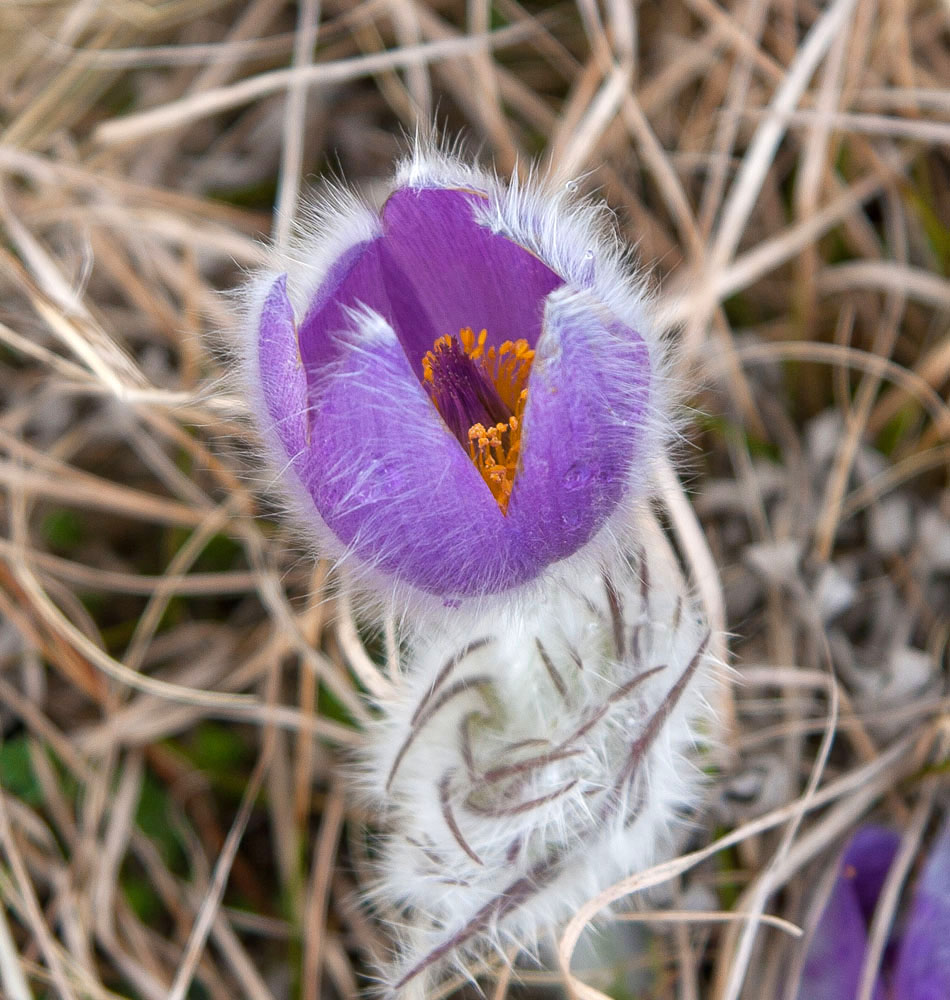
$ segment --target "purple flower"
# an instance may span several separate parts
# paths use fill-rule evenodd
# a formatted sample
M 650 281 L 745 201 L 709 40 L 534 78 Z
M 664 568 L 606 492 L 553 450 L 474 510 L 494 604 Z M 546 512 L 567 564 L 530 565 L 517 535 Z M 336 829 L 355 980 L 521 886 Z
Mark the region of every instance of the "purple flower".
M 638 285 L 614 236 L 604 230 L 602 210 L 571 202 L 566 192 L 544 193 L 539 183 L 507 185 L 446 155 L 425 152 L 404 164 L 378 214 L 345 192 L 334 192 L 318 210 L 310 236 L 252 288 L 246 365 L 259 418 L 289 473 L 292 489 L 326 549 L 378 575 L 448 600 L 498 592 L 533 580 L 548 566 L 580 551 L 643 493 L 662 420 L 658 403 L 661 355 Z
M 859 830 L 852 839 L 841 862 L 839 874 L 810 944 L 798 993 L 799 1000 L 853 1000 L 857 993 L 867 945 L 867 933 L 884 883 L 901 840 L 893 831 L 871 826 Z M 920 873 L 906 922 L 891 938 L 872 995 L 874 1000 L 946 1000 L 950 995 L 950 819 L 949 815 Z
M 948 816 L 922 870 L 902 938 L 896 962 L 893 991 L 895 1000 L 946 1000 L 950 995 L 950 816 Z

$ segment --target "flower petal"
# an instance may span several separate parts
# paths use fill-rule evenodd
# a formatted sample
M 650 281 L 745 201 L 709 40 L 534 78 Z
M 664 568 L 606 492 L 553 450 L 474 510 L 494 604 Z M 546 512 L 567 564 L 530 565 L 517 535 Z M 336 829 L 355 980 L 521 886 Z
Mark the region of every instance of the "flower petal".
M 641 336 L 587 293 L 574 291 L 527 246 L 536 246 L 534 229 L 525 230 L 524 246 L 501 233 L 513 232 L 503 197 L 488 183 L 468 189 L 456 178 L 456 187 L 402 187 L 390 196 L 379 219 L 365 224 L 326 270 L 297 333 L 284 283 L 273 286 L 261 314 L 260 375 L 263 409 L 276 427 L 283 447 L 331 533 L 362 562 L 448 600 L 506 590 L 536 577 L 548 564 L 569 556 L 591 539 L 637 480 L 633 475 L 652 419 L 650 354 Z M 424 388 L 422 359 L 439 338 L 464 328 L 487 329 L 489 345 L 523 339 L 539 350 L 524 416 L 520 455 L 506 517 L 470 457 L 466 439 L 451 435 Z M 544 216 L 545 240 L 555 242 L 562 230 Z M 562 261 L 564 247 L 553 246 L 551 259 Z
M 894 984 L 894 1000 L 946 1000 L 950 995 L 950 816 L 948 816 L 921 872 L 898 956 Z
M 508 515 L 522 546 L 541 566 L 573 553 L 601 527 L 628 488 L 633 466 L 644 458 L 640 453 L 646 425 L 651 372 L 648 348 L 637 332 L 621 326 L 586 297 L 575 295 L 568 299 L 550 302 L 529 383 L 521 447 L 521 465 L 515 477 Z
M 899 838 L 894 832 L 878 827 L 867 827 L 858 831 L 852 839 L 841 862 L 838 876 L 810 944 L 799 987 L 798 1000 L 853 1000 L 858 988 L 867 945 L 867 928 L 877 902 L 881 887 L 897 850 Z M 877 981 L 872 995 L 875 1000 L 883 1000 L 883 986 Z
M 839 883 L 834 889 L 813 937 L 799 986 L 798 1000 L 853 1000 L 857 992 L 867 942 L 865 925 L 856 899 L 849 886 Z
M 405 274 L 427 319 L 427 331 L 419 331 L 416 315 L 397 306 L 393 315 L 402 341 L 412 361 L 418 361 L 432 346 L 434 336 L 455 335 L 464 327 L 488 331 L 488 344 L 497 346 L 506 340 L 526 339 L 534 347 L 540 334 L 545 296 L 563 284 L 563 280 L 532 252 L 477 222 L 475 214 L 479 201 L 486 198 L 476 192 L 453 189 L 405 189 L 396 190 L 383 209 L 386 251 L 392 263 L 391 274 Z
M 363 561 L 427 591 L 449 596 L 483 591 L 487 581 L 509 573 L 504 519 L 491 493 L 465 451 L 441 419 L 413 371 L 393 330 L 377 313 L 350 314 L 351 333 L 338 338 L 336 362 L 317 370 L 308 369 L 313 429 L 318 436 L 296 468 L 329 529 Z
M 386 258 L 382 238 L 352 246 L 333 264 L 309 306 L 300 328 L 299 338 L 301 358 L 308 370 L 316 370 L 334 361 L 339 345 L 334 335 L 351 327 L 349 310 L 362 306 L 386 316 L 390 315 L 390 302 L 385 278 Z
M 310 304 L 299 333 L 301 358 L 309 371 L 331 363 L 337 349 L 334 334 L 348 328 L 348 310 L 365 307 L 387 318 L 405 349 L 416 378 L 422 378 L 421 359 L 443 335 L 457 335 L 463 327 L 487 328 L 489 345 L 524 338 L 534 345 L 540 330 L 544 297 L 563 281 L 531 252 L 478 224 L 473 213 L 474 193 L 451 190 L 401 190 L 392 194 L 384 209 L 384 235 L 353 246 L 333 264 Z
M 870 926 L 881 891 L 900 844 L 900 836 L 889 828 L 873 825 L 868 825 L 860 828 L 852 837 L 842 861 L 843 877 L 849 877 L 866 925 Z
M 272 425 L 288 456 L 292 458 L 305 448 L 307 433 L 307 385 L 298 349 L 293 310 L 286 291 L 287 276 L 283 274 L 274 281 L 264 301 L 258 320 L 258 371 L 263 402 Z

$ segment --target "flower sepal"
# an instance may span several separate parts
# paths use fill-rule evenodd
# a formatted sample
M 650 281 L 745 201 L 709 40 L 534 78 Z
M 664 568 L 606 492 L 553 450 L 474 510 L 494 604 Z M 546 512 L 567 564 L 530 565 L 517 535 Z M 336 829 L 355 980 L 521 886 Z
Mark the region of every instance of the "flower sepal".
M 598 209 L 545 190 L 540 181 L 504 186 L 497 178 L 441 155 L 417 156 L 403 169 L 378 215 L 350 195 L 334 195 L 325 201 L 315 229 L 272 271 L 259 277 L 248 300 L 246 366 L 251 395 L 300 511 L 322 551 L 347 567 L 366 589 L 384 595 L 403 594 L 413 606 L 445 607 L 533 588 L 551 567 L 588 550 L 648 494 L 653 465 L 665 446 L 664 349 L 649 317 L 643 286 L 620 255 Z

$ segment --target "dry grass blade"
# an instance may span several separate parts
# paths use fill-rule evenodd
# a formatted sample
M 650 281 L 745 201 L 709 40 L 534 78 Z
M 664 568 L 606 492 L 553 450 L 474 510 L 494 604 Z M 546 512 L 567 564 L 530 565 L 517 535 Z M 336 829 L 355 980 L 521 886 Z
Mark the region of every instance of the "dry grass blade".
M 494 45 L 501 46 L 519 41 L 528 33 L 523 28 L 515 27 L 481 37 L 447 40 L 328 64 L 271 72 L 263 76 L 169 103 L 165 106 L 102 125 L 93 136 L 96 141 L 104 145 L 126 143 L 157 132 L 187 125 L 199 118 L 219 113 L 299 84 L 328 86 L 394 68 L 400 68 L 469 54 Z
M 883 966 L 935 814 L 946 807 L 946 726 L 950 630 L 950 154 L 950 6 L 918 0 L 833 0 L 829 3 L 690 0 L 684 5 L 512 0 L 165 0 L 161 3 L 50 0 L 4 6 L 0 26 L 0 652 L 0 993 L 7 998 L 285 1000 L 369 996 L 389 931 L 359 903 L 357 881 L 372 877 L 372 824 L 342 765 L 383 703 L 404 684 L 402 621 L 367 622 L 279 515 L 257 460 L 241 388 L 218 344 L 234 334 L 230 291 L 269 257 L 268 238 L 287 248 L 312 186 L 341 175 L 373 200 L 406 138 L 436 123 L 504 174 L 540 161 L 558 183 L 602 193 L 659 289 L 657 309 L 683 351 L 669 387 L 687 404 L 676 461 L 659 465 L 657 517 L 645 528 L 682 561 L 714 627 L 712 651 L 737 680 L 716 705 L 723 747 L 706 753 L 709 799 L 670 846 L 674 855 L 592 899 L 561 934 L 553 970 L 539 971 L 515 951 L 478 975 L 485 995 L 543 997 L 555 983 L 588 1000 L 625 995 L 721 1000 L 796 997 L 809 929 L 841 845 L 868 815 L 901 831 L 904 843 L 871 931 L 862 991 Z M 605 905 L 673 883 L 670 899 L 605 924 L 598 939 L 583 932 Z M 560 763 L 542 748 L 511 767 Z M 442 814 L 467 844 L 449 795 Z M 453 692 L 453 661 L 431 703 Z M 566 685 L 550 654 L 544 684 Z M 438 995 L 466 991 L 461 977 Z

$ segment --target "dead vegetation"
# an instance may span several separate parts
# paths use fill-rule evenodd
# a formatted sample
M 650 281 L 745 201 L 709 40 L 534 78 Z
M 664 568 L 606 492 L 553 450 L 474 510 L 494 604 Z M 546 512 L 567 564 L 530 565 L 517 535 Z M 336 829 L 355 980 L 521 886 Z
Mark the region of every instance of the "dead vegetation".
M 251 456 L 241 400 L 227 390 L 210 339 L 230 325 L 225 291 L 262 258 L 262 238 L 284 242 L 308 185 L 336 173 L 372 192 L 417 123 L 437 118 L 505 172 L 538 158 L 560 178 L 600 189 L 657 280 L 666 312 L 682 329 L 682 381 L 692 408 L 680 457 L 705 538 L 695 529 L 672 480 L 665 486 L 682 547 L 713 618 L 728 630 L 737 685 L 721 709 L 727 728 L 705 808 L 679 859 L 626 881 L 610 897 L 654 886 L 628 920 L 649 922 L 645 935 L 619 919 L 572 968 L 579 997 L 793 998 L 795 969 L 823 875 L 847 833 L 870 814 L 901 829 L 911 852 L 946 799 L 947 651 L 950 628 L 950 156 L 950 8 L 940 0 L 840 0 L 520 3 L 515 0 L 245 0 L 37 0 L 0 6 L 0 798 L 0 990 L 4 997 L 302 1000 L 367 994 L 367 961 L 386 941 L 356 902 L 356 879 L 366 860 L 359 824 L 334 767 L 369 717 L 356 682 L 374 670 L 350 614 L 271 509 Z M 585 907 L 550 952 L 550 971 L 501 972 L 484 984 L 489 996 L 538 995 L 564 980 L 580 931 L 606 900 Z

